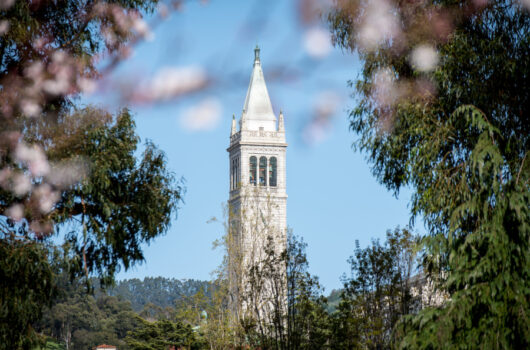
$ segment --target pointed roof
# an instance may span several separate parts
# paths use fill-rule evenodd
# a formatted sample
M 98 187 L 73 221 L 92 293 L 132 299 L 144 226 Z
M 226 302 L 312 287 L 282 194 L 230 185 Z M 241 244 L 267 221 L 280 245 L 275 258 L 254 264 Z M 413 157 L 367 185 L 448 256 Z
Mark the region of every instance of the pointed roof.
M 258 46 L 255 47 L 255 58 L 251 77 L 243 109 L 243 117 L 248 124 L 254 126 L 258 125 L 266 127 L 265 129 L 275 128 L 276 118 L 273 111 L 272 106 L 266 85 L 259 56 L 260 50 Z

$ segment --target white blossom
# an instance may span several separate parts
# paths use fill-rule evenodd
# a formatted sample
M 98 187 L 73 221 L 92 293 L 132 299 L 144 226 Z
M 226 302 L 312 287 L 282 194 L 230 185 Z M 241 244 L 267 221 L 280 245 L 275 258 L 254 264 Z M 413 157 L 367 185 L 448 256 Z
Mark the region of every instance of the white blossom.
M 34 101 L 30 99 L 24 99 L 20 101 L 20 106 L 22 113 L 29 117 L 36 117 L 40 114 L 41 110 L 41 108 L 39 104 L 38 104 Z
M 369 1 L 362 18 L 361 27 L 358 33 L 357 38 L 358 44 L 363 48 L 369 50 L 375 50 L 380 43 L 385 39 L 391 39 L 397 37 L 401 32 L 393 9 L 390 5 L 387 0 L 372 0 Z
M 331 126 L 332 117 L 336 112 L 340 102 L 340 96 L 334 91 L 329 90 L 321 92 L 316 98 L 316 101 L 314 107 L 314 116 L 308 125 L 304 128 L 302 136 L 305 142 L 309 144 L 314 144 L 321 143 L 331 135 Z
M 5 215 L 11 218 L 12 220 L 19 221 L 24 217 L 24 206 L 21 204 L 15 204 L 11 206 L 5 211 Z
M 10 25 L 8 20 L 0 20 L 0 35 L 3 35 L 8 32 Z
M 395 81 L 395 77 L 392 72 L 389 68 L 382 68 L 375 73 L 372 78 L 373 84 L 371 94 L 371 98 L 375 101 L 377 105 L 381 107 L 390 106 L 394 104 L 400 96 L 400 92 L 397 88 L 397 85 Z
M 74 160 L 72 161 L 66 161 L 59 163 L 55 163 L 51 164 L 50 171 L 46 178 L 47 182 L 55 186 L 55 187 L 64 188 L 68 187 L 77 183 L 88 174 L 88 166 L 84 161 L 80 160 Z
M 93 93 L 96 89 L 97 84 L 94 80 L 82 77 L 77 79 L 77 84 L 81 92 L 88 94 L 89 94 Z
M 21 162 L 26 163 L 32 175 L 37 176 L 41 176 L 45 175 L 49 172 L 50 168 L 45 154 L 43 150 L 39 146 L 35 145 L 29 147 L 23 143 L 19 143 L 15 151 L 15 156 L 17 160 Z
M 305 33 L 304 38 L 304 45 L 305 49 L 309 55 L 315 58 L 324 58 L 330 53 L 332 48 L 330 35 L 328 31 L 320 27 L 315 27 L 310 29 Z
M 3 10 L 8 9 L 14 4 L 15 0 L 0 0 L 0 10 Z
M 25 175 L 21 173 L 17 173 L 13 178 L 13 185 L 12 189 L 14 193 L 18 196 L 22 196 L 26 194 L 30 191 L 32 187 L 31 180 Z
M 24 72 L 25 76 L 34 80 L 39 80 L 42 75 L 44 68 L 44 67 L 41 61 L 37 61 L 25 68 Z
M 432 46 L 428 45 L 419 45 L 412 51 L 411 58 L 411 62 L 414 67 L 418 70 L 423 72 L 427 72 L 431 71 L 435 69 L 439 61 L 438 54 Z
M 39 209 L 41 213 L 45 214 L 51 211 L 53 207 L 59 199 L 59 193 L 52 190 L 50 185 L 45 183 L 45 184 L 40 185 L 35 189 L 34 193 L 33 193 L 38 203 Z
M 146 22 L 141 18 L 137 18 L 133 20 L 133 24 L 132 26 L 135 31 L 143 38 L 148 41 L 150 41 L 154 40 L 154 34 L 150 29 Z

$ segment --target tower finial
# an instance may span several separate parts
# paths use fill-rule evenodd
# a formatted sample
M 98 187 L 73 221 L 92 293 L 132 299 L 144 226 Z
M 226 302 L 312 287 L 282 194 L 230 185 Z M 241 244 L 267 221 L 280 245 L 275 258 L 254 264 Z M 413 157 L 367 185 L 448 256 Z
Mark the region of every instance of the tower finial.
M 235 135 L 237 131 L 236 127 L 236 123 L 235 116 L 233 113 L 233 117 L 231 127 L 231 134 L 230 134 L 231 136 Z
M 254 50 L 255 54 L 255 62 L 260 62 L 260 49 L 258 45 L 257 44 Z
M 285 131 L 284 122 L 284 118 L 282 110 L 280 110 L 278 125 L 278 130 L 279 132 L 283 132 Z

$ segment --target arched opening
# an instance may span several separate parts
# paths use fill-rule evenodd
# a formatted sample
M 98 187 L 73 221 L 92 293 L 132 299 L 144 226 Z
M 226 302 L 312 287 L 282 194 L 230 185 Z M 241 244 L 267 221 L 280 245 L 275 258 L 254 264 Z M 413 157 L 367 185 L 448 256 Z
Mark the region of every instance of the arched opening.
M 271 157 L 269 161 L 269 186 L 273 186 L 273 187 L 277 186 L 277 158 L 275 157 Z
M 235 188 L 239 188 L 240 182 L 240 171 L 239 158 L 236 158 L 236 162 L 235 167 L 236 171 L 235 178 Z
M 230 185 L 230 190 L 233 190 L 235 186 L 234 187 L 235 179 L 234 181 L 235 175 L 235 161 L 233 158 L 231 161 L 231 175 L 230 180 L 231 178 Z
M 250 184 L 256 185 L 257 171 L 257 159 L 255 156 L 251 156 L 250 159 L 249 176 L 249 180 Z
M 259 162 L 259 184 L 263 186 L 266 186 L 266 176 L 267 158 L 263 156 L 261 156 Z

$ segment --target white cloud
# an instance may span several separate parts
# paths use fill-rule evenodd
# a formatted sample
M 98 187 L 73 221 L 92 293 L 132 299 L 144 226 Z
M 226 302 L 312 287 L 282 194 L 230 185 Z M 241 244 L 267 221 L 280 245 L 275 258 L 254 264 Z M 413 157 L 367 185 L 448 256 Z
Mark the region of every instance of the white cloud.
M 157 72 L 155 76 L 149 85 L 146 94 L 151 97 L 152 100 L 165 100 L 180 95 L 198 90 L 206 85 L 207 76 L 205 71 L 202 67 L 194 66 L 189 66 L 185 67 L 166 67 Z
M 203 131 L 215 129 L 220 121 L 222 110 L 222 106 L 219 100 L 215 98 L 205 98 L 197 104 L 185 110 L 182 115 L 179 121 L 181 126 L 185 129 L 191 131 Z

